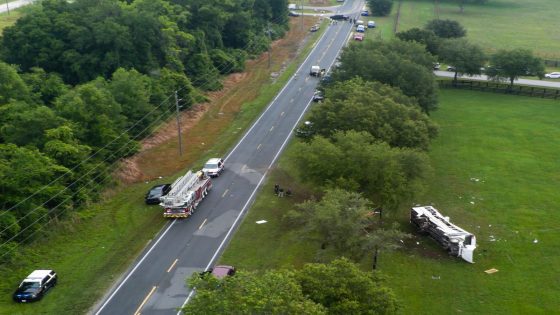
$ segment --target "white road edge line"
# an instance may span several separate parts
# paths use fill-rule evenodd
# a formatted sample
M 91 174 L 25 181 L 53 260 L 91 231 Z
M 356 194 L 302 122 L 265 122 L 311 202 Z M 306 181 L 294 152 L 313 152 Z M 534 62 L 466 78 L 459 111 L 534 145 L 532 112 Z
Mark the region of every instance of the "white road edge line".
M 237 224 L 238 221 L 245 211 L 248 205 L 253 198 L 255 193 L 259 189 L 262 182 L 266 176 L 270 167 L 274 164 L 276 160 L 293 133 L 293 129 L 298 125 L 301 119 L 307 111 L 308 107 L 312 102 L 312 98 L 311 98 L 299 117 L 295 124 L 277 153 L 276 154 L 269 166 L 257 184 L 255 188 L 244 206 L 236 219 L 217 249 L 210 261 L 204 270 L 208 270 L 208 269 L 212 264 L 215 259 L 231 233 Z M 181 315 L 182 309 L 188 302 L 191 298 L 194 293 L 196 288 L 193 288 L 190 292 L 185 301 L 176 315 Z M 290 79 L 284 88 L 279 92 L 277 96 L 274 100 L 269 107 L 270 107 L 282 92 L 287 86 L 291 79 Z M 307 58 L 303 61 L 301 65 L 298 69 L 298 71 L 312 54 L 310 53 Z M 328 72 L 332 67 L 332 65 L 336 62 L 336 58 L 328 67 Z M 232 151 L 238 146 L 248 133 L 247 133 L 238 144 Z M 255 124 L 259 121 L 266 111 L 259 118 Z M 327 32 L 325 32 L 320 40 L 322 40 Z M 348 39 L 346 43 L 348 45 Z
M 175 219 L 152 246 L 149 251 L 145 254 L 132 270 L 116 289 L 102 305 L 94 315 L 99 315 L 104 308 L 108 303 L 126 282 L 134 272 L 145 259 L 154 248 L 173 225 L 177 221 Z M 269 110 L 292 81 L 294 77 L 292 76 L 285 85 L 278 93 L 275 98 L 271 101 L 265 110 L 246 132 L 236 145 L 224 159 L 225 162 L 233 153 L 250 133 L 252 130 Z M 301 70 L 303 66 L 308 60 L 312 55 L 312 53 L 310 53 L 297 69 L 296 72 L 297 73 Z M 314 44 L 316 45 L 323 40 L 328 32 L 324 32 L 320 39 Z M 302 114 L 298 120 L 302 117 L 309 104 L 308 104 Z M 185 305 L 188 300 L 188 297 L 185 302 L 182 307 Z M 293 132 L 289 132 L 288 139 L 292 133 Z M 260 181 L 257 187 L 258 188 L 260 184 Z M 189 293 L 189 297 L 191 296 Z
M 150 253 L 160 241 L 166 234 L 174 224 L 177 220 L 175 218 L 168 227 L 160 236 L 157 240 L 141 259 L 129 273 L 116 289 L 102 305 L 95 314 L 99 315 L 104 308 L 111 300 L 114 296 L 126 282 L 134 272 Z
M 239 141 L 236 145 L 224 159 L 225 162 L 233 153 L 250 133 L 252 130 L 277 100 L 284 91 L 290 84 L 293 80 L 294 76 L 292 76 L 285 85 L 278 93 L 275 98 L 271 101 L 267 107 L 259 117 Z M 312 55 L 313 49 L 306 58 L 301 64 L 298 68 L 295 73 L 296 74 L 301 70 L 303 66 L 308 60 Z M 317 44 L 323 40 L 328 32 L 324 32 L 320 39 L 315 43 Z
M 215 252 L 208 264 L 204 270 L 208 270 L 219 253 L 222 249 L 229 237 L 232 232 L 236 226 L 239 220 L 247 209 L 255 194 L 260 187 L 262 182 L 265 178 L 273 164 L 274 164 L 293 134 L 293 130 L 298 124 L 306 112 L 308 108 L 312 102 L 312 97 L 298 118 L 296 122 L 293 126 L 290 132 L 279 149 L 265 172 L 261 178 L 234 222 L 228 231 L 226 235 Z M 187 297 L 185 301 L 181 307 L 181 309 L 186 305 L 192 296 L 194 292 L 194 287 Z M 177 315 L 179 315 L 183 312 L 179 310 Z

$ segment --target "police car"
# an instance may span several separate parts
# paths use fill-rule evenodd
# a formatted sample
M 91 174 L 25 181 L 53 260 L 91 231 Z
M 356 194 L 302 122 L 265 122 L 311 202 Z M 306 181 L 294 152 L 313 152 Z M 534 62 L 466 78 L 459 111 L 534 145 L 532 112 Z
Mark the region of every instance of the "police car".
M 51 270 L 35 270 L 28 276 L 22 281 L 18 288 L 13 295 L 13 300 L 17 302 L 22 302 L 22 303 L 35 301 L 40 299 L 52 288 L 56 285 L 57 281 L 57 275 L 55 271 Z

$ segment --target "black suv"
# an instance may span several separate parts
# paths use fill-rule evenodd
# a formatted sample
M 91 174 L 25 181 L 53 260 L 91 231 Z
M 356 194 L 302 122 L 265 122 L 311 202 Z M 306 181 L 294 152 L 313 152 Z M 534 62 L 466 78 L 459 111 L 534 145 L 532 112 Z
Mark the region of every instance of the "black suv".
M 334 15 L 330 16 L 330 19 L 335 20 L 349 20 L 349 16 L 340 14 L 336 14 L 338 15 Z
M 17 302 L 30 302 L 38 300 L 42 298 L 50 289 L 56 285 L 57 281 L 57 274 L 52 270 L 35 270 L 24 280 L 23 280 L 18 288 L 13 295 L 13 300 Z
M 163 185 L 158 185 L 151 188 L 149 192 L 146 194 L 145 199 L 146 204 L 159 204 L 160 202 L 160 197 L 162 197 L 168 194 L 171 189 L 171 185 L 169 184 L 161 184 Z

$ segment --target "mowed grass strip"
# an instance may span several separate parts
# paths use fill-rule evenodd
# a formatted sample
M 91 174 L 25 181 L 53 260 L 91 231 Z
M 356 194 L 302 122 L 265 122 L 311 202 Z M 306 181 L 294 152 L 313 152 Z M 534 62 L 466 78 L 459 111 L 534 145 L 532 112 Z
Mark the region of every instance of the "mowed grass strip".
M 141 251 L 152 243 L 156 234 L 168 220 L 163 219 L 160 206 L 144 206 L 143 198 L 146 191 L 153 185 L 164 182 L 171 182 L 189 166 L 201 165 L 204 159 L 211 154 L 223 154 L 237 140 L 293 74 L 299 61 L 306 57 L 315 40 L 320 36 L 321 32 L 311 35 L 298 56 L 297 51 L 302 38 L 308 34 L 308 30 L 295 29 L 287 35 L 288 41 L 276 46 L 280 49 L 273 50 L 273 68 L 268 69 L 266 58 L 261 58 L 252 64 L 246 76 L 261 78 L 241 83 L 221 97 L 231 102 L 218 102 L 199 122 L 188 131 L 200 144 L 189 146 L 190 141 L 186 141 L 188 153 L 178 160 L 176 139 L 171 139 L 154 150 L 167 154 L 160 164 L 141 159 L 154 174 L 174 174 L 152 182 L 143 182 L 128 186 L 119 187 L 106 194 L 106 200 L 75 214 L 72 218 L 46 228 L 52 231 L 27 248 L 13 264 L 0 266 L 0 314 L 85 314 L 130 265 Z M 11 301 L 11 295 L 21 280 L 35 269 L 55 269 L 60 276 L 58 284 L 41 302 L 30 304 L 17 304 Z M 293 60 L 275 81 L 270 80 L 270 72 L 280 68 L 281 63 Z M 305 18 L 306 27 L 313 25 L 317 20 Z M 213 129 L 205 133 L 210 123 Z M 240 105 L 232 101 L 242 99 Z M 238 108 L 236 113 L 231 107 Z M 227 114 L 220 115 L 220 111 Z
M 397 253 L 380 253 L 379 268 L 390 277 L 389 285 L 399 294 L 405 314 L 552 314 L 558 311 L 558 294 L 560 287 L 555 266 L 560 263 L 558 252 L 560 212 L 556 211 L 560 203 L 560 196 L 556 193 L 560 183 L 560 126 L 557 122 L 560 112 L 560 101 L 470 91 L 442 90 L 440 108 L 430 116 L 441 125 L 440 137 L 433 143 L 430 154 L 435 171 L 434 178 L 428 183 L 426 193 L 415 201 L 419 204 L 433 204 L 455 223 L 476 235 L 479 246 L 475 252 L 475 264 L 469 264 L 457 258 L 450 257 L 430 238 L 418 235 Z M 283 156 L 222 258 L 221 262 L 252 270 L 260 270 L 290 266 L 298 266 L 315 260 L 320 244 L 306 241 L 281 222 L 282 215 L 299 202 L 318 192 L 298 184 L 293 198 L 278 198 L 272 193 L 274 184 L 295 186 L 296 178 L 293 165 L 288 156 L 293 147 L 288 147 L 288 155 Z M 414 233 L 408 221 L 409 205 L 404 205 L 398 213 L 390 214 L 405 230 Z M 361 263 L 364 268 L 370 268 L 372 257 L 368 257 Z M 499 269 L 495 274 L 483 273 L 490 268 Z M 254 222 L 263 219 L 269 222 L 259 225 Z
M 480 45 L 489 52 L 493 52 L 499 49 L 523 48 L 532 50 L 538 56 L 549 59 L 560 59 L 560 43 L 559 38 L 560 20 L 558 16 L 560 4 L 557 0 L 491 0 L 484 4 L 469 4 L 465 6 L 464 13 L 460 13 L 457 1 L 445 0 L 439 0 L 439 18 L 456 20 L 467 29 L 467 38 L 471 41 Z M 423 27 L 428 21 L 436 18 L 435 0 L 403 0 L 398 31 L 404 31 L 413 27 Z

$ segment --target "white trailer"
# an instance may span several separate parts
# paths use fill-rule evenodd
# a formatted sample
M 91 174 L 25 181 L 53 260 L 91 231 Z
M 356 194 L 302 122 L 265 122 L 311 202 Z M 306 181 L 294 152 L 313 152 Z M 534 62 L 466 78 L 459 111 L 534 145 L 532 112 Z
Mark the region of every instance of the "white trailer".
M 421 206 L 411 208 L 410 222 L 416 226 L 420 232 L 429 234 L 435 240 L 446 250 L 452 255 L 463 259 L 468 262 L 473 263 L 473 254 L 476 247 L 476 236 L 449 222 L 449 217 L 445 217 L 436 209 L 430 206 Z

